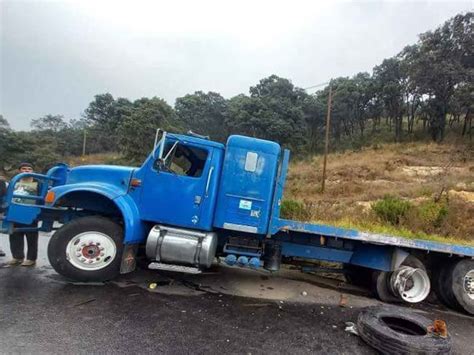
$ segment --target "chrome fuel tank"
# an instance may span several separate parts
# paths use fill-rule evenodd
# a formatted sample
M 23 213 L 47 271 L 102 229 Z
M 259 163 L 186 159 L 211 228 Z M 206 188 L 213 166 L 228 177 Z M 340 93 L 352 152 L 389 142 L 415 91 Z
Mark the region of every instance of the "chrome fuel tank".
M 148 236 L 146 246 L 146 253 L 148 258 L 163 263 L 183 265 L 190 265 L 207 268 L 211 266 L 216 253 L 217 243 L 217 234 L 212 232 L 206 233 L 190 230 L 159 225 L 155 225 L 151 230 Z

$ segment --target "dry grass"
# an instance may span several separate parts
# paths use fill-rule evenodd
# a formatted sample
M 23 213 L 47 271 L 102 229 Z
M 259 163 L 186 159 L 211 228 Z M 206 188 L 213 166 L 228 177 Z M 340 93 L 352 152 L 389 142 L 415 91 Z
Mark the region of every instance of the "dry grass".
M 456 240 L 474 244 L 474 151 L 470 145 L 412 143 L 390 144 L 363 149 L 357 152 L 335 153 L 328 156 L 326 191 L 321 195 L 322 155 L 291 163 L 284 198 L 304 202 L 311 220 L 341 225 L 349 224 L 362 226 L 366 229 L 373 230 L 388 227 L 384 222 L 379 220 L 371 208 L 371 204 L 387 195 L 392 195 L 411 201 L 415 206 L 432 201 L 446 204 L 448 211 L 446 218 L 438 225 L 434 226 L 416 213 L 412 213 L 404 219 L 399 227 L 401 234 L 417 233 L 423 238 L 437 239 L 444 238 L 448 241 Z
M 92 154 L 83 156 L 71 157 L 69 158 L 68 163 L 71 167 L 82 165 L 110 164 L 122 165 L 122 158 L 120 154 L 116 153 L 100 153 L 98 154 Z

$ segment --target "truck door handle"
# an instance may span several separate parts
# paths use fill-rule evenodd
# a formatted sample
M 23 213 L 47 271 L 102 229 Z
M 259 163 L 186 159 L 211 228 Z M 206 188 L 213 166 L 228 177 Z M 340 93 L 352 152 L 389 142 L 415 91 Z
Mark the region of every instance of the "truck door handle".
M 211 179 L 213 173 L 214 167 L 211 167 L 209 171 L 207 180 L 206 185 L 205 193 L 205 197 L 208 197 L 208 193 Z

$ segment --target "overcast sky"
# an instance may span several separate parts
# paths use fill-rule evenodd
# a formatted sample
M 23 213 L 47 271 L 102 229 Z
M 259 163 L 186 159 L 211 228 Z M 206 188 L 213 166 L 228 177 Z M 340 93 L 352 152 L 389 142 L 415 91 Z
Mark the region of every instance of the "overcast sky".
M 96 94 L 109 92 L 116 97 L 138 98 L 156 96 L 164 98 L 172 106 L 176 98 L 198 90 L 219 92 L 226 98 L 248 91 L 249 86 L 272 74 L 288 78 L 297 86 L 305 88 L 338 76 L 349 76 L 361 71 L 370 71 L 385 58 L 395 55 L 406 45 L 416 42 L 418 34 L 434 28 L 457 13 L 472 10 L 473 1 L 457 2 L 387 2 L 281 1 L 203 1 L 80 1 L 0 1 L 0 85 L 0 111 L 14 129 L 28 129 L 30 120 L 49 113 L 64 115 L 67 119 L 78 118 Z

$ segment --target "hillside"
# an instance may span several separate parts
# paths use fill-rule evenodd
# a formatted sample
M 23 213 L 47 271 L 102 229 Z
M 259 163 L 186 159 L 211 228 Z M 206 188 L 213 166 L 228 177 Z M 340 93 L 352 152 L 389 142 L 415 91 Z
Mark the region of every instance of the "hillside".
M 285 194 L 284 213 L 290 217 L 357 228 L 369 231 L 399 234 L 409 237 L 415 237 L 474 244 L 474 157 L 472 146 L 448 144 L 407 143 L 378 145 L 355 152 L 337 153 L 328 155 L 327 179 L 325 193 L 321 195 L 322 155 L 291 163 Z

